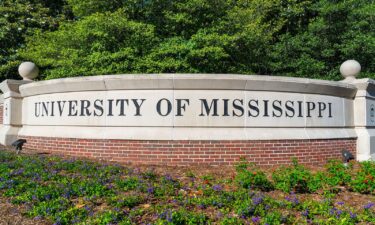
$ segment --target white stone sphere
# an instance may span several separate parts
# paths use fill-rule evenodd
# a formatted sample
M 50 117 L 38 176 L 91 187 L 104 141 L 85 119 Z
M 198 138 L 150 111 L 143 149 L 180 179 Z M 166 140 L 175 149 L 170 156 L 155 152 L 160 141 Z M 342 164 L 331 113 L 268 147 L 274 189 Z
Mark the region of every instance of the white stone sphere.
M 23 77 L 24 80 L 32 80 L 38 76 L 39 72 L 39 70 L 37 66 L 32 62 L 24 62 L 20 64 L 18 68 L 18 71 L 21 77 Z
M 361 70 L 361 65 L 355 60 L 346 60 L 340 67 L 340 72 L 343 77 L 347 79 L 355 79 L 355 77 L 357 77 Z

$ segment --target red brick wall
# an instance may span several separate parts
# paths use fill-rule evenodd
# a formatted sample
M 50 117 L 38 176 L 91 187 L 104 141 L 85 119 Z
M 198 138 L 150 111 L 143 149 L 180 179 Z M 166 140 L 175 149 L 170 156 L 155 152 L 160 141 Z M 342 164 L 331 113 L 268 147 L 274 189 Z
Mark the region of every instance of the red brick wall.
M 0 105 L 0 124 L 3 124 L 3 105 Z
M 312 140 L 263 140 L 231 141 L 227 140 L 213 141 L 203 141 L 197 140 L 185 141 L 181 140 L 173 141 L 119 140 L 86 139 L 64 138 L 28 137 L 20 137 L 28 140 L 24 148 L 34 149 L 40 151 L 47 151 L 54 154 L 93 158 L 97 159 L 127 163 L 157 164 L 180 165 L 205 164 L 216 165 L 230 165 L 238 162 L 241 157 L 245 157 L 249 161 L 254 162 L 259 165 L 269 165 L 290 164 L 292 157 L 296 157 L 300 163 L 311 165 L 322 165 L 329 159 L 341 159 L 341 149 L 349 149 L 355 156 L 356 143 L 356 139 L 334 139 Z

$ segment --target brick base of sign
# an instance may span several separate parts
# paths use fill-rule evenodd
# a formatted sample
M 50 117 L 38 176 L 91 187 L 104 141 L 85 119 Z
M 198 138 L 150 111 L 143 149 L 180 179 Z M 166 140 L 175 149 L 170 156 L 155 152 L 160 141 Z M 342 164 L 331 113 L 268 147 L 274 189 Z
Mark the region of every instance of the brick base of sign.
M 236 141 L 223 140 L 215 141 L 186 140 L 162 141 L 153 140 L 148 141 L 144 140 L 114 140 L 92 139 L 60 138 L 21 136 L 28 140 L 24 147 L 30 149 L 49 152 L 53 154 L 97 159 L 125 163 L 129 163 L 157 165 L 195 165 L 199 164 L 212 165 L 233 165 L 244 157 L 247 161 L 254 162 L 258 165 L 273 165 L 290 164 L 293 157 L 297 158 L 300 163 L 307 165 L 323 165 L 330 159 L 341 159 L 341 150 L 346 149 L 350 151 L 355 155 L 356 143 L 356 139 L 330 139 L 308 140 L 258 140 Z

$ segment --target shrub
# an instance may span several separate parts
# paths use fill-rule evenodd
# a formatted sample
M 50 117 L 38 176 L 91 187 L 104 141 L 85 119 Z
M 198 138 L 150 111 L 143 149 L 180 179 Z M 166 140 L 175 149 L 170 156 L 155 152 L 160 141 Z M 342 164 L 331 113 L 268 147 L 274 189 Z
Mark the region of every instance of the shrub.
M 136 196 L 122 196 L 118 197 L 118 196 L 110 198 L 109 204 L 118 208 L 127 207 L 132 208 L 144 202 L 145 200 L 142 196 L 138 196 L 138 195 Z
M 305 193 L 314 192 L 318 190 L 318 189 L 322 187 L 322 182 L 319 178 L 319 176 L 315 176 L 309 171 L 304 167 L 302 165 L 298 164 L 297 160 L 293 159 L 293 166 L 289 167 L 282 167 L 275 171 L 272 175 L 273 180 L 275 184 L 275 189 L 281 190 L 285 192 L 289 192 L 293 191 L 297 193 Z
M 258 189 L 264 191 L 269 191 L 273 189 L 273 184 L 269 181 L 264 172 L 259 170 L 259 169 L 252 166 L 249 168 L 250 164 L 247 164 L 246 162 L 242 162 L 236 166 L 237 174 L 235 179 L 238 184 L 244 188 L 251 188 Z
M 367 194 L 368 193 L 375 193 L 375 163 L 370 161 L 366 162 L 362 162 L 360 165 L 360 169 L 356 174 L 350 181 L 349 186 L 353 191 Z
M 349 167 L 344 166 L 344 165 L 341 161 L 335 160 L 331 160 L 326 166 L 326 171 L 327 171 L 325 179 L 326 183 L 331 186 L 341 185 L 345 185 L 349 183 L 351 179 L 351 175 L 350 172 L 353 168 L 352 164 L 349 164 Z

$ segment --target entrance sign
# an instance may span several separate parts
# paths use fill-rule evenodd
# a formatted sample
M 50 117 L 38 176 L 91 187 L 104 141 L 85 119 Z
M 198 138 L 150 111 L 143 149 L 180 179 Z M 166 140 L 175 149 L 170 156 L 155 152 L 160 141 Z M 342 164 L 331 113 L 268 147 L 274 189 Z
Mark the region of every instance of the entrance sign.
M 4 81 L 1 85 L 4 94 L 3 113 L 3 123 L 0 136 L 3 144 L 7 144 L 14 139 L 22 137 L 28 141 L 26 147 L 66 154 L 99 158 L 106 157 L 110 160 L 130 162 L 183 164 L 197 163 L 218 164 L 232 164 L 241 157 L 250 157 L 261 164 L 286 164 L 295 155 L 302 163 L 313 164 L 320 163 L 329 158 L 337 158 L 341 150 L 346 149 L 356 153 L 359 126 L 367 130 L 374 122 L 374 104 L 358 98 L 359 80 L 348 82 L 340 82 L 281 77 L 240 75 L 174 74 L 161 74 L 159 75 L 114 75 L 70 78 L 36 82 L 26 81 Z M 367 104 L 361 112 L 368 115 L 364 121 L 357 120 L 361 117 L 355 108 L 361 108 L 363 104 Z M 358 159 L 371 157 L 372 152 L 357 154 Z

